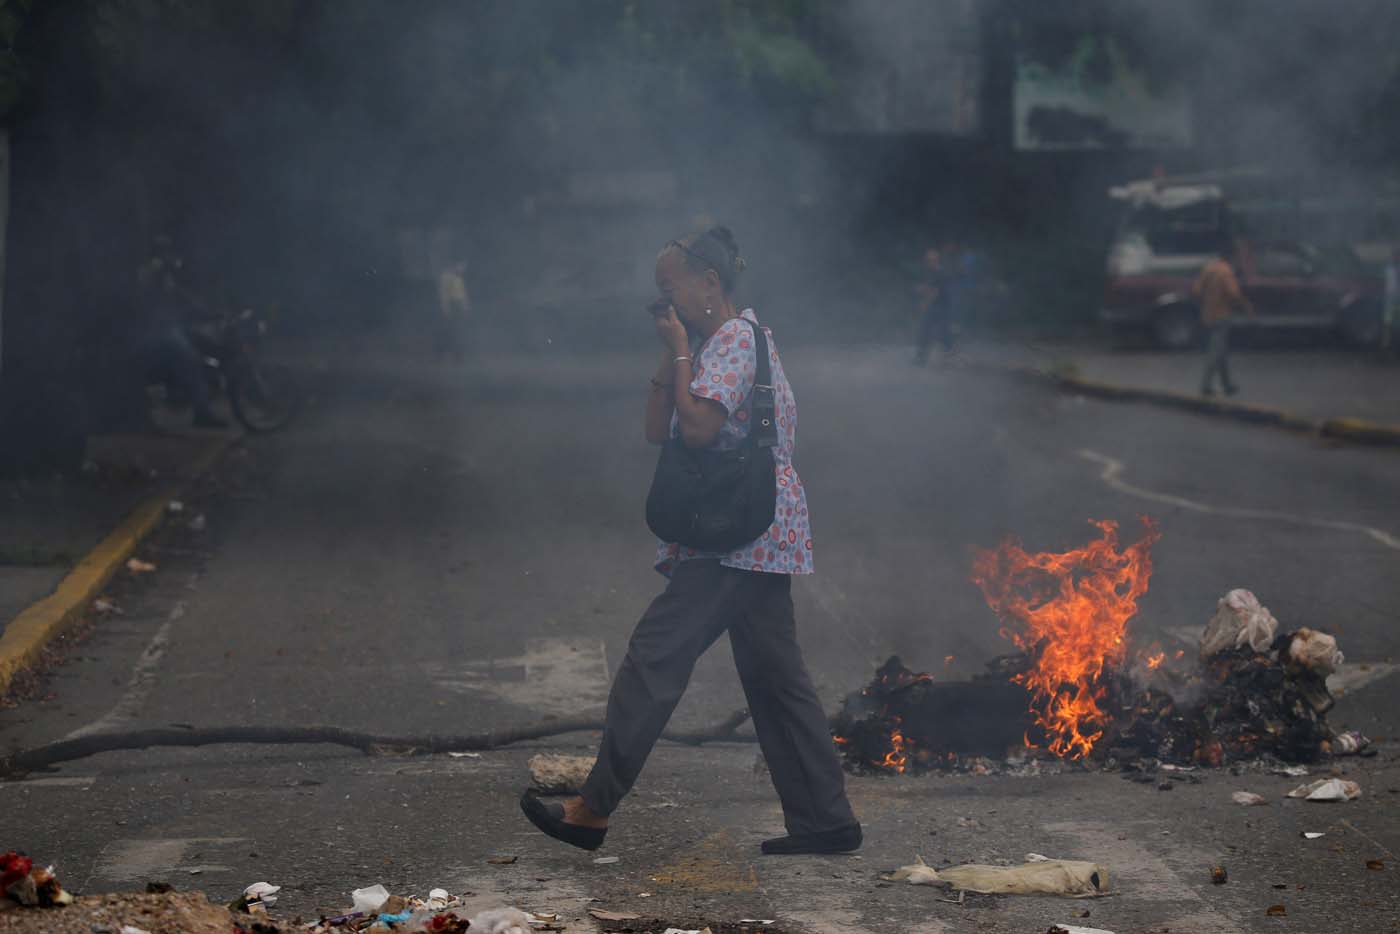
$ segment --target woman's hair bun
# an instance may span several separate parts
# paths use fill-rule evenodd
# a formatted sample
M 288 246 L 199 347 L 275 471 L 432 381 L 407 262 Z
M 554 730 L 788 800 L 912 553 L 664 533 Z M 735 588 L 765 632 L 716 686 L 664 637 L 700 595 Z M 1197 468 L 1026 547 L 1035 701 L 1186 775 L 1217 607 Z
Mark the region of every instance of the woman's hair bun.
M 747 268 L 747 263 L 739 253 L 739 247 L 731 229 L 722 225 L 715 225 L 669 244 L 667 248 L 678 247 L 685 253 L 687 264 L 697 272 L 713 269 L 717 273 L 726 292 L 732 291 L 739 275 Z

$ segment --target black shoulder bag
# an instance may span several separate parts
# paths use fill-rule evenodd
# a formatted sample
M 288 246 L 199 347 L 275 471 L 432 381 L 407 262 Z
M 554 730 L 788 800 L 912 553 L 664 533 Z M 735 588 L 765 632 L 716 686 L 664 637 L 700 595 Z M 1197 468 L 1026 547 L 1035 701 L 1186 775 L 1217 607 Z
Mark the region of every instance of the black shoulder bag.
M 648 526 L 660 539 L 704 551 L 730 551 L 761 537 L 774 522 L 776 503 L 775 464 L 773 450 L 777 443 L 775 404 L 767 340 L 762 328 L 752 324 L 756 357 L 755 383 L 750 395 L 750 432 L 735 450 L 689 449 L 680 438 L 672 438 L 663 445 L 645 507 Z

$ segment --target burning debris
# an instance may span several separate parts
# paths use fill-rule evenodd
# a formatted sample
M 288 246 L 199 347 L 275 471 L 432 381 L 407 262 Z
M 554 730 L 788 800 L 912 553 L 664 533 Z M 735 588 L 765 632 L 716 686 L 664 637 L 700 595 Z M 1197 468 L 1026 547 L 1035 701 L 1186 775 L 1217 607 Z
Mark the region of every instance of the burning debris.
M 1101 737 L 1110 717 L 1103 707 L 1107 691 L 1105 672 L 1122 664 L 1126 651 L 1126 623 L 1137 611 L 1137 600 L 1146 593 L 1152 569 L 1149 550 L 1160 535 L 1146 519 L 1147 533 L 1137 544 L 1119 550 L 1116 522 L 1095 521 L 1102 538 L 1079 549 L 1061 553 L 1027 553 L 1018 541 L 1008 540 L 995 550 L 977 553 L 972 580 L 980 586 L 989 606 L 1003 618 L 1019 625 L 1000 632 L 1031 658 L 1032 664 L 1012 679 L 1030 692 L 1032 717 L 1053 755 L 1074 760 L 1086 756 Z
M 1356 733 L 1333 734 L 1324 717 L 1334 702 L 1324 680 L 1343 660 L 1333 637 L 1307 628 L 1279 634 L 1277 621 L 1247 589 L 1227 593 L 1203 633 L 1199 659 L 1158 649 L 1130 652 L 1127 628 L 1151 577 L 1150 547 L 1160 536 L 1146 519 L 1146 534 L 1132 546 L 1120 547 L 1115 522 L 1095 522 L 1101 538 L 1070 552 L 1029 553 L 1015 540 L 976 555 L 973 577 L 991 606 L 1009 625 L 1000 632 L 1021 651 L 992 661 L 987 672 L 967 682 L 939 682 L 890 658 L 867 687 L 849 698 L 834 723 L 834 738 L 850 770 L 895 773 L 933 769 L 993 770 L 987 760 L 1086 760 L 1108 768 L 1139 769 L 1144 763 L 1210 767 L 1271 757 L 1290 763 L 1311 763 L 1331 755 L 1366 754 L 1370 742 Z

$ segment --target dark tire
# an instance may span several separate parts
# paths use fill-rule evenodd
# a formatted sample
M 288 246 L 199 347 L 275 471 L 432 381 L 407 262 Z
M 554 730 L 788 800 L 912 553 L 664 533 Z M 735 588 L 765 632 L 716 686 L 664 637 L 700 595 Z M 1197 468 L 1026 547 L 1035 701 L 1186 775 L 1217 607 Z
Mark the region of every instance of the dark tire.
M 1201 340 L 1201 330 L 1198 313 L 1195 308 L 1185 305 L 1174 305 L 1160 309 L 1155 315 L 1152 322 L 1152 337 L 1155 344 L 1162 349 L 1181 351 L 1197 347 Z
M 1358 304 L 1344 310 L 1339 321 L 1338 328 L 1343 339 L 1351 346 L 1362 348 L 1373 348 L 1380 345 L 1383 333 L 1383 316 L 1380 308 L 1372 304 Z
M 291 422 L 300 409 L 303 399 L 302 389 L 290 368 L 266 364 L 250 363 L 230 378 L 228 390 L 231 409 L 236 419 L 252 433 L 265 433 L 279 430 Z

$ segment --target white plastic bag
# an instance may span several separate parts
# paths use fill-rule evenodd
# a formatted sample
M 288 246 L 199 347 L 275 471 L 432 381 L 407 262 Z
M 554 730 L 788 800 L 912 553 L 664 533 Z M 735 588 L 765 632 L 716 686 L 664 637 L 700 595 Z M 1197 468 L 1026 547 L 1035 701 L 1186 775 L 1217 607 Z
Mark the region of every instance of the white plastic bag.
M 1294 663 L 1315 672 L 1324 677 L 1333 673 L 1340 667 L 1344 659 L 1333 636 L 1307 628 L 1301 628 L 1293 634 L 1288 653 L 1290 660 Z
M 1219 600 L 1216 613 L 1207 625 L 1201 639 L 1200 653 L 1202 658 L 1208 658 L 1223 651 L 1247 645 L 1256 652 L 1266 652 L 1273 642 L 1279 623 L 1250 590 L 1234 588 Z

